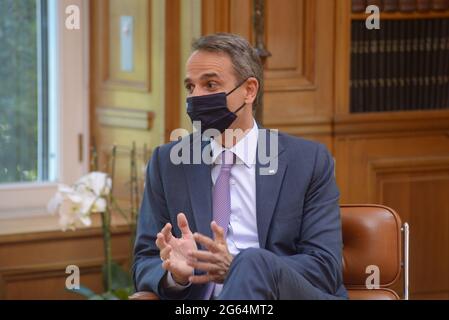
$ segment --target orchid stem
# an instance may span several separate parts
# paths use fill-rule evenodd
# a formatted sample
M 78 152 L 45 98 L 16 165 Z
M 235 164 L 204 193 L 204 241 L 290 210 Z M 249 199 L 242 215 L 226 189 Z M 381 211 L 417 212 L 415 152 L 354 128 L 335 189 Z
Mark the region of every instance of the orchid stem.
M 108 293 L 112 288 L 112 268 L 111 245 L 111 235 L 110 233 L 111 217 L 109 209 L 101 214 L 102 220 L 103 235 L 104 243 L 105 268 L 106 269 L 105 280 L 105 289 Z

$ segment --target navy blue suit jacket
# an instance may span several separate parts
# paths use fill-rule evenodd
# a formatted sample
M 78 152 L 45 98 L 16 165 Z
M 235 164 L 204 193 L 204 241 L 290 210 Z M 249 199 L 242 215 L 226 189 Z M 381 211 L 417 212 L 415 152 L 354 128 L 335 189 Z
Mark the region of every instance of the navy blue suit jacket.
M 335 182 L 333 158 L 322 144 L 279 133 L 278 137 L 279 145 L 277 154 L 278 170 L 274 175 L 261 175 L 259 170 L 262 165 L 257 156 L 256 173 L 256 193 L 257 227 L 260 247 L 273 252 L 282 259 L 324 293 L 341 297 L 347 297 L 342 278 L 342 239 L 339 206 L 339 192 Z M 162 267 L 158 249 L 155 243 L 156 235 L 168 221 L 173 225 L 173 234 L 179 238 L 181 234 L 176 222 L 176 215 L 181 212 L 185 213 L 192 232 L 199 232 L 212 238 L 210 223 L 212 219 L 212 191 L 211 164 L 173 164 L 170 160 L 170 150 L 180 143 L 189 143 L 187 139 L 156 147 L 148 167 L 144 194 L 139 217 L 135 247 L 135 260 L 133 266 L 133 279 L 137 291 L 152 291 L 164 299 L 202 299 L 206 285 L 192 285 L 182 292 L 170 295 L 161 288 L 160 284 L 165 272 Z M 273 136 L 273 131 L 265 130 L 267 147 Z M 203 148 L 208 143 L 202 143 Z

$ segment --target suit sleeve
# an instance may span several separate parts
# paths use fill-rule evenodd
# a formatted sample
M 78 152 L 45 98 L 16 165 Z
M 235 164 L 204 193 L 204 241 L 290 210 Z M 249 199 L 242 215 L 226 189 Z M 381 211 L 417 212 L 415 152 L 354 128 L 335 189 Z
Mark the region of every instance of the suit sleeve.
M 133 276 L 134 286 L 137 291 L 150 291 L 156 293 L 161 299 L 183 299 L 188 295 L 189 289 L 167 293 L 161 286 L 162 280 L 166 273 L 162 266 L 162 262 L 159 255 L 159 250 L 155 243 L 157 234 L 167 222 L 171 223 L 167 206 L 164 194 L 163 186 L 160 174 L 159 157 L 160 150 L 158 146 L 154 151 L 150 162 L 147 169 L 146 179 L 144 193 L 137 224 L 137 230 L 134 251 Z
M 343 282 L 342 277 L 342 241 L 341 224 L 339 206 L 339 193 L 334 176 L 334 165 L 333 158 L 324 146 L 320 144 L 317 149 L 315 157 L 315 163 L 312 178 L 304 200 L 303 215 L 301 227 L 300 241 L 297 244 L 297 250 L 298 254 L 291 256 L 285 256 L 281 258 L 291 265 L 316 287 L 330 294 L 335 294 Z

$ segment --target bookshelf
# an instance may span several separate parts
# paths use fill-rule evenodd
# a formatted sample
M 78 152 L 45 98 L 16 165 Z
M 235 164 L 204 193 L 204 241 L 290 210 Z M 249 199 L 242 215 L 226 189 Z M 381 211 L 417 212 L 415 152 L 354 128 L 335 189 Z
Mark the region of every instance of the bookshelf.
M 407 13 L 403 12 L 382 12 L 381 10 L 380 15 L 381 20 L 409 20 L 424 19 L 445 18 L 449 18 L 449 11 L 435 12 L 437 11 Z M 364 13 L 351 13 L 351 20 L 366 20 L 368 14 Z
M 350 88 L 349 113 L 386 112 L 421 110 L 434 110 L 449 109 L 449 1 L 433 0 L 392 0 L 374 1 L 352 0 L 350 23 L 351 38 L 350 43 Z M 369 15 L 357 11 L 371 3 L 378 5 L 381 10 L 380 21 L 380 29 L 368 29 L 365 25 L 365 20 Z M 390 12 L 384 11 L 387 6 Z
M 439 12 L 444 11 L 449 9 L 449 0 L 351 0 L 351 8 L 353 13 L 364 12 L 366 7 L 370 5 L 376 5 L 384 12 L 390 13 L 391 12 L 416 13 L 425 12 Z
M 403 10 L 399 8 L 385 12 L 384 1 L 377 1 L 381 6 L 381 30 L 363 34 L 367 39 L 354 38 L 354 27 L 362 29 L 368 14 L 352 11 L 353 0 L 335 0 L 335 37 L 333 147 L 335 151 L 337 183 L 342 193 L 341 203 L 377 203 L 389 206 L 397 210 L 403 221 L 409 222 L 412 228 L 411 249 L 410 255 L 411 259 L 410 287 L 412 299 L 447 299 L 449 295 L 449 278 L 443 270 L 448 270 L 447 250 L 449 234 L 447 191 L 449 187 L 449 95 L 445 99 L 438 99 L 430 88 L 426 94 L 417 97 L 423 90 L 418 87 L 408 88 L 413 82 L 414 72 L 425 76 L 428 71 L 441 75 L 446 89 L 439 90 L 440 94 L 449 93 L 449 70 L 449 51 L 447 51 L 449 35 L 449 7 L 446 9 L 419 11 L 417 5 L 432 5 L 432 0 L 407 1 L 412 9 Z M 354 110 L 354 93 L 350 87 L 357 78 L 364 79 L 365 75 L 381 78 L 381 70 L 388 70 L 387 77 L 402 79 L 402 84 L 396 79 L 396 86 L 390 87 L 389 92 L 367 87 L 362 96 L 362 110 Z M 355 64 L 354 49 L 369 52 L 372 39 L 377 42 L 376 49 L 390 47 L 384 55 L 367 55 Z M 438 36 L 446 46 L 444 53 L 433 49 L 432 39 Z M 444 32 L 430 37 L 423 31 L 428 28 Z M 414 47 L 425 48 L 430 45 L 431 51 L 406 51 Z M 400 286 L 398 282 L 388 286 L 401 294 Z M 389 108 L 384 108 L 380 102 L 388 96 Z M 434 107 L 437 100 L 445 102 L 445 106 Z M 397 0 L 389 3 L 405 4 L 405 1 Z M 421 101 L 419 106 L 413 105 L 416 101 Z M 361 1 L 370 4 L 376 1 Z M 438 5 L 447 5 L 442 0 Z M 428 78 L 432 83 L 432 73 Z

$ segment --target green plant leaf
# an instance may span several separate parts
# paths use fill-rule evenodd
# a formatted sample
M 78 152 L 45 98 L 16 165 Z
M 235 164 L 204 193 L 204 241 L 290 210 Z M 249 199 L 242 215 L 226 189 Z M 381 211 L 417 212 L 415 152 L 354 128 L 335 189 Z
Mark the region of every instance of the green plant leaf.
M 83 296 L 89 299 L 93 296 L 97 295 L 90 289 L 84 286 L 80 286 L 80 288 L 78 289 L 66 289 L 69 291 Z
M 106 292 L 101 295 L 101 296 L 103 299 L 104 300 L 119 300 L 119 296 L 118 298 L 113 292 Z
M 112 275 L 112 279 L 111 290 L 113 291 L 118 289 L 127 288 L 132 286 L 132 282 L 130 274 L 128 272 L 124 271 L 120 265 L 113 261 L 112 260 L 111 269 Z M 104 264 L 103 269 L 103 274 L 106 274 L 106 267 Z
M 126 288 L 120 288 L 113 291 L 114 295 L 118 297 L 119 299 L 124 300 L 128 300 L 128 297 L 133 294 L 133 287 L 128 287 Z
M 104 295 L 100 295 L 96 294 L 90 297 L 89 298 L 88 300 L 107 300 L 102 296 Z

